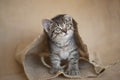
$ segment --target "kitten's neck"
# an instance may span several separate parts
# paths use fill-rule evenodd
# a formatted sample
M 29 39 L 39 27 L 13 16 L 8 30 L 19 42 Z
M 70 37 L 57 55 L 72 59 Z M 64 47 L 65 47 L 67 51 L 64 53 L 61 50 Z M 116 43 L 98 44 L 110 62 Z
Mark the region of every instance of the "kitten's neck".
M 59 42 L 51 41 L 52 45 L 56 45 L 55 46 L 60 48 L 64 48 L 68 46 L 72 43 L 74 42 L 74 38 L 72 36 L 71 38 L 62 42 Z

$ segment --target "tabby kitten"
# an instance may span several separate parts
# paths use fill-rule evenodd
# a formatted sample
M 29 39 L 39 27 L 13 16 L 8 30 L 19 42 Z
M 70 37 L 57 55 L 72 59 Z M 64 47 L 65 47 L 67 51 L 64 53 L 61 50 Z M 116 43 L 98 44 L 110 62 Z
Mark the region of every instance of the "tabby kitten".
M 63 60 L 67 60 L 68 62 L 68 67 L 66 71 L 65 70 L 66 74 L 71 75 L 77 75 L 81 72 L 79 72 L 78 62 L 79 58 L 79 54 L 77 48 L 77 46 L 74 39 L 74 29 L 73 18 L 70 16 L 65 14 L 63 15 L 59 15 L 55 17 L 50 20 L 48 19 L 44 19 L 42 22 L 42 24 L 46 33 L 47 33 L 49 40 L 50 54 L 50 58 L 52 65 L 51 71 L 49 72 L 54 73 L 55 73 L 59 71 L 63 71 L 64 70 L 62 66 L 61 68 L 61 61 Z

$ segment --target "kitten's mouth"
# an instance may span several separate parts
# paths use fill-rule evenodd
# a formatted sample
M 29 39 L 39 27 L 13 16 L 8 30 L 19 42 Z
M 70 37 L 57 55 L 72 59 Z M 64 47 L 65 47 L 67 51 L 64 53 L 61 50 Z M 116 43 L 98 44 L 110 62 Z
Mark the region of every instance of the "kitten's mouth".
M 67 35 L 67 32 L 64 34 Z
M 62 33 L 63 31 L 66 35 L 67 33 L 67 29 L 62 29 Z
M 62 36 L 66 36 L 67 34 L 68 33 L 63 33 L 64 35 Z

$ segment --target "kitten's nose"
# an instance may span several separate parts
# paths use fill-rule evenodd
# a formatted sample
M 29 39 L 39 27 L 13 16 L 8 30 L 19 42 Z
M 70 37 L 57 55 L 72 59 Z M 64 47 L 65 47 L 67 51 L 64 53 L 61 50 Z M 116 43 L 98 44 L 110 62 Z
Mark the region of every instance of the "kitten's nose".
M 67 33 L 67 29 L 62 29 L 62 30 L 66 35 Z

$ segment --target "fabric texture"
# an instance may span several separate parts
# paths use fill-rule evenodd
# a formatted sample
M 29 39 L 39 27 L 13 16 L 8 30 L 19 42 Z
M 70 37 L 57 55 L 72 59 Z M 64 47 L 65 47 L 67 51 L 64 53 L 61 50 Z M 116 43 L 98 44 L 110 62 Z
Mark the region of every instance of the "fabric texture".
M 16 58 L 19 63 L 22 64 L 23 67 L 26 75 L 29 80 L 42 80 L 40 79 L 44 80 L 54 78 L 58 77 L 56 78 L 59 79 L 63 79 L 63 80 L 67 78 L 64 74 L 60 74 L 63 76 L 57 75 L 59 76 L 53 75 L 52 76 L 49 72 L 49 68 L 48 68 L 44 65 L 43 64 L 41 61 L 40 57 L 44 57 L 45 58 L 45 62 L 50 65 L 49 56 L 49 49 L 48 45 L 47 36 L 44 32 L 43 35 L 38 36 L 34 41 L 23 50 L 21 51 L 19 51 L 19 45 L 18 48 L 18 52 L 16 54 Z M 85 78 L 92 77 L 90 78 L 94 77 L 94 78 L 98 76 L 101 72 L 102 71 L 105 69 L 99 66 L 93 65 L 90 61 L 88 57 L 89 57 L 88 55 L 87 46 L 84 44 L 83 44 L 82 40 L 81 40 L 79 35 L 77 33 L 75 34 L 77 38 L 80 38 L 75 40 L 80 40 L 78 41 L 79 47 L 80 48 L 85 48 L 81 50 L 80 53 L 83 53 L 79 55 L 83 55 L 79 61 L 80 72 L 81 72 L 79 76 L 80 77 L 76 77 L 72 79 L 76 79 Z M 86 56 L 87 54 L 87 58 Z

